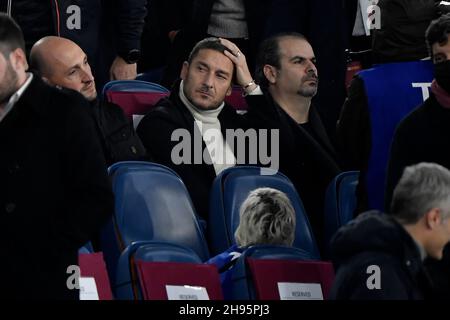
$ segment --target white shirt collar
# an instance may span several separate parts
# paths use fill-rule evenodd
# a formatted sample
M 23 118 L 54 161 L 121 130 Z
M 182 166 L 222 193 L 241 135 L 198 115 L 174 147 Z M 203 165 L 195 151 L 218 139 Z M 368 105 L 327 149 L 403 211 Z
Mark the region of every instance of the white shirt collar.
M 27 73 L 27 79 L 23 85 L 12 95 L 3 110 L 0 109 L 0 122 L 3 120 L 20 98 L 23 94 L 30 84 L 33 78 L 33 74 L 31 73 Z

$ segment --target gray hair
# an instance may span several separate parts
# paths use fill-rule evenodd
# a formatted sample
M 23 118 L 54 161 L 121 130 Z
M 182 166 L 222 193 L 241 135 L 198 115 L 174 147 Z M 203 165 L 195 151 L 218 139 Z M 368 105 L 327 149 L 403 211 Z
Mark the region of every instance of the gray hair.
M 286 194 L 278 190 L 270 188 L 259 188 L 252 191 L 242 205 L 240 209 L 240 223 L 235 233 L 236 243 L 240 246 L 246 246 L 259 244 L 292 245 L 295 237 L 295 227 L 296 221 L 295 212 L 291 203 Z
M 428 211 L 434 208 L 438 208 L 442 210 L 443 219 L 450 217 L 450 171 L 442 166 L 434 163 L 420 163 L 405 168 L 402 177 L 394 190 L 393 197 L 391 204 L 391 212 L 398 221 L 403 224 L 414 224 L 420 220 Z

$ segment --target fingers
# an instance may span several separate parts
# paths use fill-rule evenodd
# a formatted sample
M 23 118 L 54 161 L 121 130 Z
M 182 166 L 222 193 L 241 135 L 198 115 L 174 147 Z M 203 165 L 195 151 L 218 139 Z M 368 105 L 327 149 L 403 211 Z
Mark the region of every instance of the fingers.
M 242 55 L 242 54 L 237 46 L 232 42 L 226 39 L 220 38 L 219 38 L 221 43 L 230 50 L 233 55 L 238 58 Z

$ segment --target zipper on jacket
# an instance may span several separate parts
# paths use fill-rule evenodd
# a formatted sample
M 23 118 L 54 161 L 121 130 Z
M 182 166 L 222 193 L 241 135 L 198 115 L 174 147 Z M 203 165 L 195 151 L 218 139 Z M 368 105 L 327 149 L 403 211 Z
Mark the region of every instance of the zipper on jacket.
M 60 37 L 60 14 L 58 0 L 53 0 L 55 5 L 56 15 L 56 28 L 57 36 Z
M 8 0 L 7 9 L 7 14 L 9 17 L 13 17 L 11 15 L 12 4 L 12 0 Z

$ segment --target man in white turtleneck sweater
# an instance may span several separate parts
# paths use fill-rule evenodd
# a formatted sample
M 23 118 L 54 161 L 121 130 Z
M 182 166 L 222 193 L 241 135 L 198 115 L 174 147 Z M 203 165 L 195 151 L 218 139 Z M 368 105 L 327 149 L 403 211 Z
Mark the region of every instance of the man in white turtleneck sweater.
M 242 86 L 247 95 L 259 88 L 253 81 L 244 56 L 234 43 L 216 38 L 208 38 L 197 43 L 181 70 L 181 79 L 174 88 L 169 98 L 161 100 L 154 109 L 145 116 L 136 130 L 144 145 L 155 161 L 172 168 L 180 175 L 190 194 L 197 212 L 200 217 L 206 220 L 208 212 L 210 188 L 215 177 L 223 170 L 236 164 L 236 150 L 229 145 L 236 145 L 225 140 L 226 129 L 237 129 L 246 128 L 246 124 L 240 115 L 231 107 L 224 102 L 225 97 L 231 93 L 232 87 L 232 79 L 236 74 L 236 83 Z

